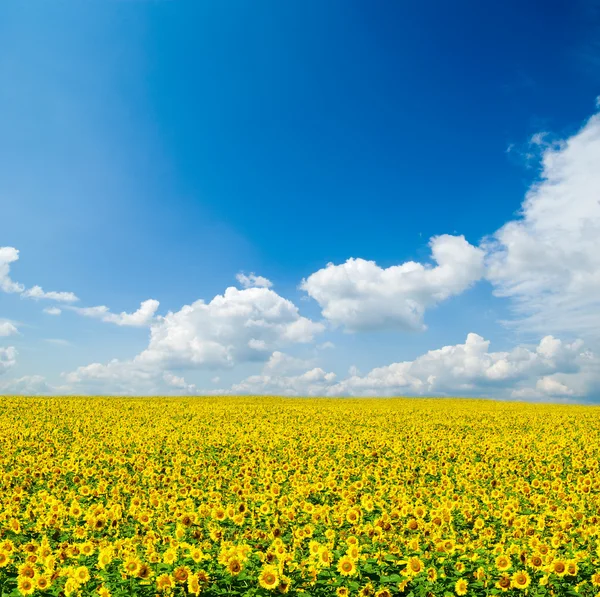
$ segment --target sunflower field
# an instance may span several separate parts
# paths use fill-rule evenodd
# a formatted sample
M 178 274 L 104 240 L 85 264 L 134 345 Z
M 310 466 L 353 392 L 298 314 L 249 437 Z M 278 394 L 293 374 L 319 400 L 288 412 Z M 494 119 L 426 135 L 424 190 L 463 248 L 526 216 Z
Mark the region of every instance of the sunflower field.
M 302 399 L 246 397 L 176 398 L 4 397 L 0 399 L 0 595 L 79 596 L 262 596 L 284 594 L 300 596 L 452 597 L 456 595 L 547 595 L 600 596 L 600 408 L 451 399 Z

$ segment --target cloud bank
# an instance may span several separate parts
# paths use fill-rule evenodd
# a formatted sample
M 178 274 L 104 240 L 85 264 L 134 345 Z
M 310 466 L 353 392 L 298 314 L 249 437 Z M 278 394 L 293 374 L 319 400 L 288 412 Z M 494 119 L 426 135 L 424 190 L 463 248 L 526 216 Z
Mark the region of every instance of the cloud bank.
M 319 303 L 324 317 L 333 324 L 354 332 L 388 329 L 401 330 L 424 330 L 423 316 L 426 309 L 464 291 L 484 275 L 484 251 L 468 243 L 463 236 L 440 235 L 431 239 L 430 243 L 432 260 L 438 265 L 432 266 L 411 261 L 383 269 L 374 262 L 352 257 L 340 265 L 329 264 L 302 281 L 301 288 Z

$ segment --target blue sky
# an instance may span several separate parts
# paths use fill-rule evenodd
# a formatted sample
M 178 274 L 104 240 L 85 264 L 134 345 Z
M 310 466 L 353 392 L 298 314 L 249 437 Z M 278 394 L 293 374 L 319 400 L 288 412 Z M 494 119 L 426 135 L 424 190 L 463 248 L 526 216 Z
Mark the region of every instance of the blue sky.
M 598 209 L 600 158 L 596 99 L 600 93 L 600 5 L 596 2 L 502 3 L 492 7 L 480 3 L 304 2 L 67 1 L 53 2 L 6 0 L 0 5 L 0 248 L 0 285 L 12 290 L 0 293 L 0 393 L 183 393 L 468 394 L 518 399 L 592 401 L 598 398 L 600 326 L 595 320 L 600 224 Z M 78 300 L 28 293 L 34 287 L 75 294 Z M 451 257 L 438 272 L 431 243 Z M 160 304 L 132 319 L 127 317 L 149 298 Z M 262 282 L 236 281 L 236 274 L 253 272 L 270 282 Z M 200 299 L 214 306 L 206 310 L 194 303 Z M 241 295 L 223 295 L 230 286 Z

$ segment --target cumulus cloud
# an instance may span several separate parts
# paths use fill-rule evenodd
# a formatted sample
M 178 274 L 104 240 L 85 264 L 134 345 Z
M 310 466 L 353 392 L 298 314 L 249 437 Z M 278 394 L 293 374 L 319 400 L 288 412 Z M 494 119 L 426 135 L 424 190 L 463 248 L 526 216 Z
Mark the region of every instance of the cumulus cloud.
M 329 392 L 354 395 L 393 395 L 402 394 L 435 395 L 476 395 L 498 397 L 508 397 L 513 390 L 518 390 L 521 385 L 539 384 L 548 391 L 560 387 L 548 381 L 541 381 L 548 376 L 559 373 L 574 376 L 586 368 L 589 353 L 582 352 L 582 341 L 565 343 L 551 336 L 544 337 L 534 350 L 519 345 L 511 351 L 493 352 L 489 350 L 489 341 L 474 333 L 469 333 L 464 344 L 452 345 L 428 352 L 412 361 L 401 362 L 374 369 L 364 376 L 353 376 L 330 388 Z
M 188 384 L 183 377 L 174 375 L 174 374 L 168 371 L 163 374 L 163 380 L 170 386 L 186 394 L 194 394 L 198 391 L 194 384 Z
M 266 362 L 267 370 L 284 369 L 289 370 L 299 364 L 294 358 L 283 354 L 271 355 L 282 347 L 299 343 L 308 343 L 325 328 L 323 324 L 312 321 L 300 315 L 296 306 L 268 288 L 259 287 L 240 290 L 231 286 L 221 295 L 217 295 L 209 303 L 199 300 L 165 316 L 158 316 L 151 324 L 149 346 L 134 358 L 126 361 L 113 360 L 106 364 L 96 363 L 80 367 L 74 371 L 63 375 L 67 386 L 75 392 L 130 394 L 157 393 L 165 386 L 191 392 L 191 386 L 176 384 L 179 379 L 171 370 L 229 368 L 238 363 L 255 361 Z
M 490 341 L 474 333 L 470 333 L 463 344 L 451 345 L 429 351 L 413 360 L 394 363 L 373 369 L 364 375 L 355 367 L 351 367 L 347 377 L 339 380 L 335 373 L 314 366 L 314 362 L 296 358 L 276 350 L 264 364 L 260 374 L 250 376 L 226 388 L 199 388 L 172 371 L 154 366 L 137 358 L 130 361 L 113 360 L 106 364 L 94 363 L 63 375 L 65 385 L 54 391 L 59 393 L 133 395 L 147 394 L 202 395 L 234 395 L 238 394 L 308 396 L 458 396 L 535 401 L 592 402 L 600 399 L 600 358 L 584 348 L 581 340 L 568 343 L 547 335 L 535 346 L 518 346 L 509 351 L 490 351 Z M 210 381 L 216 385 L 221 379 L 214 376 Z
M 229 367 L 240 361 L 265 360 L 272 351 L 289 344 L 311 342 L 324 328 L 323 324 L 312 321 L 300 315 L 296 306 L 273 291 L 264 287 L 241 290 L 230 286 L 223 295 L 218 295 L 208 304 L 201 299 L 175 312 L 170 312 L 152 325 L 149 346 L 136 358 L 141 362 L 168 367 Z
M 273 395 L 308 396 L 324 395 L 324 389 L 333 383 L 336 377 L 335 373 L 327 372 L 320 368 L 314 368 L 299 375 L 290 376 L 280 375 L 270 375 L 265 373 L 248 377 L 239 384 L 235 384 L 226 392 L 221 389 L 221 393 L 242 394 L 269 394 Z
M 80 367 L 73 371 L 62 375 L 64 383 L 58 389 L 61 394 L 119 395 L 193 395 L 198 393 L 196 386 L 186 382 L 184 378 L 168 370 L 163 370 L 135 360 L 123 361 L 115 359 L 105 364 L 95 363 Z
M 6 337 L 11 335 L 15 335 L 19 333 L 17 327 L 9 321 L 0 321 L 0 337 Z
M 273 285 L 271 281 L 264 277 L 258 276 L 253 273 L 246 275 L 240 272 L 236 276 L 236 278 L 243 288 L 260 287 L 271 288 Z
M 55 388 L 47 383 L 44 377 L 39 375 L 31 375 L 13 379 L 9 379 L 0 383 L 0 393 L 7 395 L 24 395 L 28 396 L 35 395 L 47 395 L 56 393 Z
M 59 302 L 65 302 L 69 303 L 79 301 L 78 297 L 73 292 L 59 292 L 53 291 L 45 292 L 41 287 L 36 285 L 22 293 L 21 296 L 25 298 L 30 298 L 36 300 L 44 299 L 49 300 L 53 300 Z
M 60 308 L 54 307 L 48 307 L 43 309 L 43 312 L 50 315 L 57 316 L 61 314 L 62 312 Z
M 105 322 L 113 323 L 120 326 L 142 327 L 150 325 L 153 322 L 155 314 L 159 306 L 159 301 L 151 299 L 142 302 L 138 310 L 132 313 L 123 312 L 119 314 L 111 313 L 108 307 L 104 306 L 87 307 L 81 308 L 75 307 L 71 307 L 72 310 L 83 316 L 100 319 Z
M 519 218 L 509 222 L 481 244 L 486 252 L 487 277 L 494 286 L 495 295 L 512 299 L 515 312 L 514 324 L 525 330 L 541 333 L 571 334 L 599 339 L 600 335 L 600 206 L 600 114 L 594 114 L 582 128 L 568 139 L 549 142 L 544 134 L 534 139 L 541 148 L 541 174 L 539 180 L 531 186 L 523 202 Z
M 9 293 L 19 293 L 24 298 L 30 298 L 35 300 L 44 299 L 52 300 L 60 302 L 75 302 L 79 299 L 73 292 L 58 292 L 54 291 L 46 292 L 39 286 L 34 286 L 26 291 L 24 285 L 14 282 L 10 277 L 10 264 L 16 262 L 19 258 L 19 251 L 13 247 L 0 247 L 0 290 Z
M 10 346 L 4 348 L 0 346 L 0 374 L 4 373 L 15 365 L 16 363 L 17 350 L 14 347 Z
M 105 364 L 95 363 L 80 367 L 73 371 L 62 375 L 65 383 L 64 389 L 66 393 L 106 394 L 123 395 L 148 394 L 155 394 L 159 391 L 162 378 L 164 372 L 151 367 L 147 367 L 132 361 L 121 361 L 114 359 Z
M 337 381 L 335 375 L 316 367 L 304 373 L 291 375 L 264 368 L 262 374 L 251 376 L 219 393 L 302 395 L 317 396 L 348 396 L 457 395 L 507 399 L 542 400 L 571 400 L 592 395 L 600 380 L 600 360 L 588 351 L 582 351 L 582 341 L 565 343 L 551 336 L 544 337 L 534 349 L 521 346 L 505 352 L 490 352 L 490 342 L 471 332 L 463 344 L 446 346 L 426 353 L 411 361 L 400 362 L 373 369 L 364 376 L 353 366 L 347 378 Z
M 334 343 L 330 341 L 326 341 L 326 342 L 320 344 L 316 346 L 317 351 L 318 350 L 326 350 L 335 348 L 335 344 Z
M 382 268 L 372 261 L 351 258 L 341 265 L 329 264 L 302 281 L 301 288 L 320 304 L 324 316 L 335 325 L 342 325 L 350 331 L 374 330 L 378 329 L 421 330 L 425 329 L 423 318 L 425 310 L 454 295 L 460 294 L 484 275 L 484 252 L 468 243 L 463 236 L 440 235 L 431 239 L 430 243 L 432 260 L 438 265 L 433 266 L 410 261 L 400 265 Z
M 18 260 L 19 258 L 19 251 L 12 247 L 0 247 L 0 289 L 7 293 L 20 293 L 24 291 L 24 286 L 11 280 L 10 275 L 10 264 Z
M 265 365 L 263 369 L 264 373 L 271 375 L 275 374 L 280 375 L 285 375 L 294 372 L 306 371 L 310 367 L 314 365 L 313 361 L 294 357 L 280 351 L 274 351 Z

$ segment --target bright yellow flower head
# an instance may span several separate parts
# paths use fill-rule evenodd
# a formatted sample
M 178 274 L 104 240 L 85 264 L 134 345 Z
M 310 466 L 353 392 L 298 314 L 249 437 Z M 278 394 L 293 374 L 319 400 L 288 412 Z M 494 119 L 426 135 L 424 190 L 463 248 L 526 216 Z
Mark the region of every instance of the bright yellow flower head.
M 454 587 L 454 590 L 457 595 L 462 596 L 467 594 L 468 584 L 467 580 L 460 578 L 462 579 L 457 580 Z
M 259 577 L 259 585 L 265 589 L 270 590 L 274 590 L 279 583 L 279 577 L 276 567 L 269 565 L 265 565 L 261 571 Z

